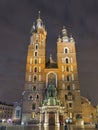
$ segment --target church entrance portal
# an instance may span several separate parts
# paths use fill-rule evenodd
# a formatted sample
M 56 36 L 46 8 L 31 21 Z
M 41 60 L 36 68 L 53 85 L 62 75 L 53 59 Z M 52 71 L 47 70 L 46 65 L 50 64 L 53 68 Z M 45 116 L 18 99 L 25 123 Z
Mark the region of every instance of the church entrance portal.
M 55 125 L 55 113 L 53 112 L 49 112 L 49 125 Z
M 63 123 L 63 115 L 59 115 L 59 120 L 61 126 Z

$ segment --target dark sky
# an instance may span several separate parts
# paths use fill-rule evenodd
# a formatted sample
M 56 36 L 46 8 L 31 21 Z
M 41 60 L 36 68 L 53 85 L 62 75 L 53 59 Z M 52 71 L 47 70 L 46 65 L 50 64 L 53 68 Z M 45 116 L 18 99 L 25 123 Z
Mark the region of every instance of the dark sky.
M 30 32 L 33 22 L 35 22 L 38 16 L 38 11 L 41 10 L 41 17 L 46 27 L 48 33 L 47 40 L 47 53 L 52 53 L 55 60 L 56 58 L 56 50 L 50 48 L 56 48 L 56 43 L 58 35 L 64 25 L 65 25 L 69 33 L 72 34 L 76 42 L 77 58 L 80 85 L 81 95 L 88 97 L 94 105 L 98 105 L 98 48 L 98 0 L 0 0 L 0 100 L 5 101 L 9 103 L 19 100 L 21 96 L 21 92 L 24 86 L 25 72 L 26 60 L 27 52 L 27 48 L 29 44 Z

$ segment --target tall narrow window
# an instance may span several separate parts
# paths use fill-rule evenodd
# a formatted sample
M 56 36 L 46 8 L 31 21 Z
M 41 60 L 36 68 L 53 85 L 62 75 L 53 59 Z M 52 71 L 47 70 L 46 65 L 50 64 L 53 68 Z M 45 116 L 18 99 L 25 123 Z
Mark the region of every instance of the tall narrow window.
M 67 76 L 67 81 L 70 81 L 70 76 Z
M 38 81 L 37 80 L 37 77 L 35 75 L 34 77 L 34 82 Z
M 69 53 L 69 48 L 65 47 L 67 48 L 64 48 L 64 53 Z
M 36 86 L 34 86 L 33 89 L 33 91 L 36 91 Z
M 35 49 L 37 50 L 38 49 L 38 45 L 35 45 Z
M 70 63 L 69 58 L 66 58 L 65 61 L 66 63 Z
M 39 95 L 37 94 L 36 98 L 39 99 Z
M 19 118 L 21 114 L 21 111 L 20 110 L 16 110 L 16 118 Z
M 33 100 L 33 98 L 31 94 L 29 97 L 29 100 Z
M 35 74 L 37 71 L 37 67 L 35 67 L 34 70 Z
M 34 56 L 38 56 L 38 52 L 36 52 L 35 51 Z
M 69 103 L 68 107 L 69 105 L 69 108 L 72 108 L 72 103 Z
M 65 95 L 65 100 L 67 100 L 67 95 Z
M 32 105 L 32 110 L 35 110 L 36 108 L 36 104 L 34 102 Z

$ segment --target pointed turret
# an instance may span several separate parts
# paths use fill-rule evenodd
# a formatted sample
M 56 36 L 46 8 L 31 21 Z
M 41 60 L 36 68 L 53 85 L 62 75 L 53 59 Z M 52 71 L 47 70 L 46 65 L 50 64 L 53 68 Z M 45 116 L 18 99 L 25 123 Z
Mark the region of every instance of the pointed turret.
M 50 54 L 50 58 L 48 59 L 50 59 L 50 63 L 55 63 L 55 62 L 52 57 L 52 54 Z
M 32 27 L 31 30 L 31 36 L 35 31 L 36 27 L 35 26 L 35 22 L 34 22 Z
M 68 42 L 69 40 L 67 33 L 67 29 L 66 31 L 65 26 L 63 26 L 62 33 L 62 42 Z
M 61 39 L 59 34 L 58 37 L 57 42 L 61 42 Z
M 42 28 L 43 27 L 43 23 L 41 18 L 40 17 L 40 11 L 37 13 L 39 13 L 38 16 L 37 23 L 36 27 L 38 28 Z
M 70 35 L 70 42 L 74 42 L 74 37 L 73 39 L 72 35 Z

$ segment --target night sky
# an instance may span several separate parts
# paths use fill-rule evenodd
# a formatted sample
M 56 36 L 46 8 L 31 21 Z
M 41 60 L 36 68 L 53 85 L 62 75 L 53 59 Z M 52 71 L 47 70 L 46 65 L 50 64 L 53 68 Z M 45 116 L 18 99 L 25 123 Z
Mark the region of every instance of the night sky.
M 61 31 L 64 24 L 67 29 L 69 35 L 72 34 L 76 42 L 77 60 L 79 75 L 80 87 L 81 91 L 81 95 L 89 98 L 94 105 L 98 105 L 98 48 L 98 0 L 0 0 L 0 100 L 5 102 L 10 103 L 17 101 L 21 98 L 21 94 L 24 86 L 25 76 L 25 72 L 27 52 L 28 47 L 30 39 L 30 31 L 33 24 L 36 20 L 38 16 L 38 11 L 41 10 L 41 17 L 46 27 L 47 33 L 47 52 L 49 57 L 49 53 L 52 53 L 54 59 L 56 60 L 56 49 L 51 49 L 56 47 L 56 43 L 58 35 Z

